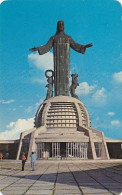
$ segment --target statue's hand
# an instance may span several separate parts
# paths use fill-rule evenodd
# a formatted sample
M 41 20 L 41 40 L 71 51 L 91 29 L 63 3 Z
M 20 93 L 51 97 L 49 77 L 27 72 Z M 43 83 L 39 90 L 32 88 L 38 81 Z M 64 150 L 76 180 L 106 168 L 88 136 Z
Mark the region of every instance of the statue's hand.
M 30 51 L 38 51 L 38 47 L 34 47 L 30 49 L 28 50 Z
M 93 46 L 93 44 L 91 43 L 84 46 L 86 47 L 84 48 L 88 48 Z

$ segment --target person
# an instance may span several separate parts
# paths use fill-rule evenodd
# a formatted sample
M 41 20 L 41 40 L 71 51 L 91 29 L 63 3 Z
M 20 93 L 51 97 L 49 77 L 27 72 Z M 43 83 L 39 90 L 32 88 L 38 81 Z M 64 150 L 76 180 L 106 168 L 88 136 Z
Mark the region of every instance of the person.
M 30 51 L 38 51 L 39 55 L 42 55 L 50 51 L 53 46 L 54 68 L 54 78 L 55 94 L 56 96 L 61 95 L 69 96 L 69 78 L 70 72 L 69 72 L 70 54 L 70 47 L 77 52 L 84 54 L 87 48 L 92 47 L 92 43 L 84 45 L 79 44 L 74 41 L 71 36 L 67 35 L 64 31 L 64 21 L 58 21 L 57 24 L 57 31 L 55 35 L 51 37 L 47 43 L 48 44 L 43 45 L 43 46 L 31 48 Z
M 2 151 L 0 154 L 0 160 L 2 160 L 3 156 Z
M 34 152 L 32 152 L 30 158 L 31 156 L 31 166 L 33 172 L 35 170 L 35 166 L 36 156 Z
M 25 152 L 23 152 L 22 155 L 22 171 L 24 171 L 24 168 L 26 160 Z
M 9 159 L 9 152 L 7 152 L 6 155 L 6 159 Z

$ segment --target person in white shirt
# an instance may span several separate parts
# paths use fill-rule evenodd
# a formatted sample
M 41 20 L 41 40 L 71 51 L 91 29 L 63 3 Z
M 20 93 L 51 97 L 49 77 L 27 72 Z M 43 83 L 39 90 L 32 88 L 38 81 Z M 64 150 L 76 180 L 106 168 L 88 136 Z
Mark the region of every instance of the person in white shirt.
M 35 170 L 35 166 L 36 156 L 34 152 L 32 152 L 30 158 L 31 156 L 31 166 L 33 172 Z

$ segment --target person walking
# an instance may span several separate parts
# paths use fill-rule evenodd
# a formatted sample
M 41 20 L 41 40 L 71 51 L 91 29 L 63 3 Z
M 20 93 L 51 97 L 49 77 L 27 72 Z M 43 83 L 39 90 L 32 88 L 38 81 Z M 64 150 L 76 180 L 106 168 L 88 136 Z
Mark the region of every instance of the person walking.
M 35 166 L 36 156 L 34 152 L 32 152 L 30 158 L 31 156 L 31 166 L 33 172 L 35 170 Z
M 0 159 L 2 162 L 3 156 L 2 151 L 0 154 Z
M 22 155 L 22 171 L 24 171 L 24 168 L 26 160 L 25 152 L 23 152 Z

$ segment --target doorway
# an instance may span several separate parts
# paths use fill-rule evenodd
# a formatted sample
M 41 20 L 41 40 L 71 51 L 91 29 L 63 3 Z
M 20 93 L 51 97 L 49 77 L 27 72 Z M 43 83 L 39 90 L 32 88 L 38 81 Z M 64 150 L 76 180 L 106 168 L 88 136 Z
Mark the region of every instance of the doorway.
M 65 158 L 66 156 L 66 143 L 65 142 L 61 142 L 60 145 L 60 154 L 61 158 Z

